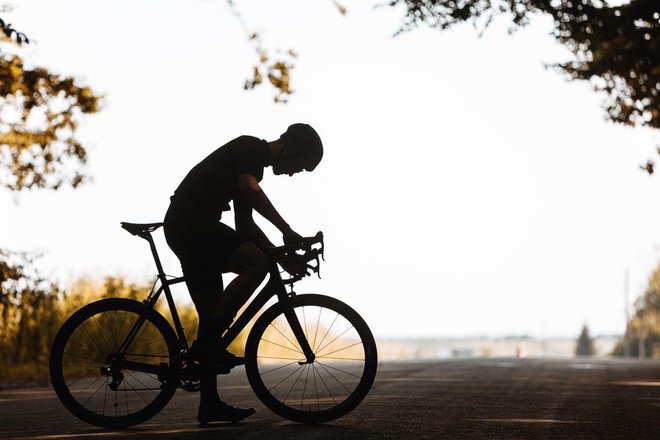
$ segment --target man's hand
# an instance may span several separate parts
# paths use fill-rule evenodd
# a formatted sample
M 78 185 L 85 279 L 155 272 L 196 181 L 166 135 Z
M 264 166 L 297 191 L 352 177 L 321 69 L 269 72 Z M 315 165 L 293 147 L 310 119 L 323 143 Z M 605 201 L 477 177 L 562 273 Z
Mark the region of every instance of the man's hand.
M 290 228 L 286 228 L 283 232 L 283 241 L 285 245 L 295 245 L 302 242 L 302 236 L 296 232 L 294 231 L 289 227 Z
M 307 265 L 306 261 L 291 256 L 287 256 L 279 262 L 286 272 L 293 276 L 304 275 L 310 275 Z

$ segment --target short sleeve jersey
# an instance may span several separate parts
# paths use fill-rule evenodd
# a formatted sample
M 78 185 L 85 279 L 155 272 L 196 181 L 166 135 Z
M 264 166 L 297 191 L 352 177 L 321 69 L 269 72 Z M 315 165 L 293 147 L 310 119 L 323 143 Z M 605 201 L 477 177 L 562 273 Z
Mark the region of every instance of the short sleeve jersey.
M 171 198 L 172 203 L 170 208 L 189 219 L 216 221 L 220 219 L 222 212 L 230 209 L 229 202 L 235 198 L 238 191 L 237 184 L 239 174 L 252 174 L 258 181 L 262 180 L 269 153 L 267 141 L 250 136 L 241 136 L 220 147 L 191 169 L 176 190 Z

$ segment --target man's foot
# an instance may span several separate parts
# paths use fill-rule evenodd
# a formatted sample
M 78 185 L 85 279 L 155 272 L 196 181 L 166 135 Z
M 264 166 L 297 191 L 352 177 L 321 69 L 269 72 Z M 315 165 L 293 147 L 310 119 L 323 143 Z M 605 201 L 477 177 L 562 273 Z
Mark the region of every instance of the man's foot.
M 234 407 L 223 402 L 219 402 L 211 405 L 200 405 L 198 413 L 198 420 L 200 424 L 205 425 L 211 422 L 217 421 L 238 422 L 254 414 L 257 411 L 253 408 L 242 409 Z
M 189 354 L 192 359 L 202 363 L 209 363 L 218 366 L 232 368 L 238 365 L 243 365 L 245 362 L 244 358 L 236 356 L 227 350 L 213 345 L 209 346 L 200 344 L 198 341 L 194 341 L 189 350 Z

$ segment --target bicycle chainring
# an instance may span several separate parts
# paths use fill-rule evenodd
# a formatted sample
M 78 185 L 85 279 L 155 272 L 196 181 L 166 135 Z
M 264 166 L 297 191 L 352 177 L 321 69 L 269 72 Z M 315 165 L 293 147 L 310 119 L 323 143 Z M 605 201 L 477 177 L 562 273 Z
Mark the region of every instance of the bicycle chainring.
M 179 388 L 187 392 L 199 392 L 201 387 L 200 382 L 200 380 L 188 379 L 181 379 L 179 382 Z

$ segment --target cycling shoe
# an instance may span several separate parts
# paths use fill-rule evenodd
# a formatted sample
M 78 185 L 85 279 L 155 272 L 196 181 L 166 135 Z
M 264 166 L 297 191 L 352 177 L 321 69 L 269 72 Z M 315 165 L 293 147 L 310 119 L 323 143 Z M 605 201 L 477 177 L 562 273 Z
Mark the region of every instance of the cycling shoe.
M 244 358 L 236 356 L 227 350 L 217 346 L 206 346 L 194 341 L 189 350 L 190 359 L 202 363 L 209 363 L 219 367 L 225 367 L 230 369 L 238 365 L 243 365 L 245 362 Z
M 223 402 L 204 406 L 200 405 L 198 413 L 198 422 L 203 425 L 216 421 L 237 422 L 243 420 L 257 412 L 254 408 L 243 409 L 234 407 Z

